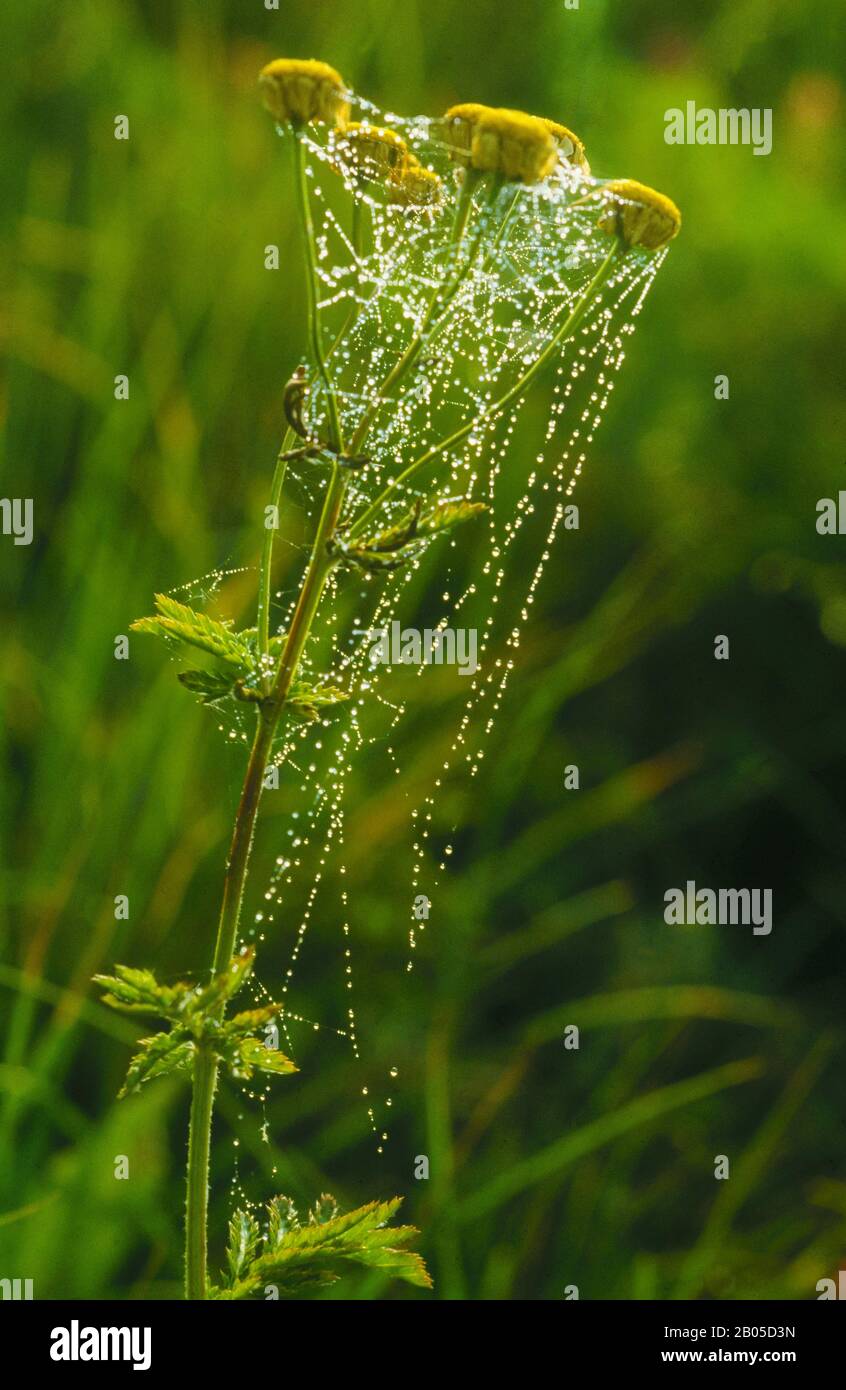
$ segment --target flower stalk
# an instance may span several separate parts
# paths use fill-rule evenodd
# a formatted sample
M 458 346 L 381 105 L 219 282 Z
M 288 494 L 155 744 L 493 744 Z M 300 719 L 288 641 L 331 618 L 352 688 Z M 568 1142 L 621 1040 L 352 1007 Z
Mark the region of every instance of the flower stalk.
M 339 519 L 347 481 L 341 468 L 334 463 L 299 597 L 268 696 L 259 707 L 254 738 L 238 806 L 227 864 L 212 970 L 216 974 L 224 970 L 235 949 L 257 815 L 265 774 L 283 707 L 299 666 L 332 564 L 328 548 Z M 190 1122 L 186 1222 L 186 1296 L 190 1299 L 205 1299 L 207 1284 L 207 1221 L 211 1128 L 218 1064 L 215 1058 L 199 1050 L 194 1064 L 193 1093 Z M 295 187 L 297 191 L 307 272 L 310 342 L 327 394 L 332 445 L 339 453 L 343 446 L 343 434 L 337 402 L 324 355 L 317 293 L 316 248 L 300 133 L 293 131 Z M 258 623 L 262 652 L 267 650 L 273 529 L 269 528 L 264 543 L 260 578 Z M 284 444 L 277 461 L 271 492 L 274 506 L 278 507 L 286 469 Z

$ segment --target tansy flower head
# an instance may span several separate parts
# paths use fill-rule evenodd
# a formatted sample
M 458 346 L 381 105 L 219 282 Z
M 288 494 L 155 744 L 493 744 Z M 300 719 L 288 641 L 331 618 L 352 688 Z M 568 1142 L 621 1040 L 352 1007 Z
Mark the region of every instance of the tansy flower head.
M 597 225 L 605 232 L 618 234 L 628 246 L 642 246 L 650 250 L 658 250 L 676 236 L 681 224 L 681 214 L 677 206 L 667 197 L 636 181 L 625 179 L 608 182 L 599 192 L 605 201 L 605 207 Z
M 471 147 L 471 163 L 476 169 L 496 173 L 508 179 L 519 180 L 528 184 L 537 182 L 551 172 L 556 162 L 557 150 L 553 136 L 540 119 L 517 111 L 498 109 L 483 113 L 474 125 Z
M 395 173 L 403 169 L 412 157 L 404 140 L 397 134 L 389 129 L 370 125 L 366 123 L 352 123 L 344 129 L 338 146 L 358 171 L 371 178 L 377 177 L 382 173 Z
M 265 106 L 279 123 L 303 124 L 314 121 L 337 127 L 345 125 L 350 110 L 344 83 L 338 72 L 326 63 L 316 60 L 278 59 L 266 64 L 258 77 Z
M 390 186 L 390 200 L 393 204 L 411 209 L 436 209 L 443 201 L 444 193 L 442 181 L 437 174 L 423 167 L 411 155 L 410 162 L 393 177 Z
M 545 118 L 539 118 L 550 133 L 556 145 L 559 156 L 567 163 L 579 169 L 586 174 L 590 174 L 590 168 L 583 143 L 573 132 L 563 125 Z
M 492 112 L 493 108 L 477 103 L 462 103 L 449 108 L 442 119 L 446 129 L 446 138 L 450 148 L 450 156 L 459 163 L 469 164 L 474 131 L 481 117 Z

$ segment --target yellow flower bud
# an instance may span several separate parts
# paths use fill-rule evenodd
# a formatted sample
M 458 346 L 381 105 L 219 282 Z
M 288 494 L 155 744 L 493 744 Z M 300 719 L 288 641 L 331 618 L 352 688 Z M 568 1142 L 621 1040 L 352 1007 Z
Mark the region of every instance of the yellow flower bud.
M 518 111 L 498 109 L 483 112 L 474 124 L 471 147 L 471 163 L 477 170 L 495 173 L 512 180 L 519 180 L 528 184 L 537 182 L 551 172 L 555 165 L 557 150 L 553 136 L 542 121 L 537 118 Z
M 352 123 L 345 128 L 336 146 L 355 168 L 359 172 L 370 178 L 377 178 L 383 173 L 395 173 L 403 169 L 412 157 L 405 142 L 399 135 L 389 129 L 370 125 L 366 123 Z
M 457 163 L 467 166 L 472 163 L 471 152 L 474 133 L 480 118 L 493 112 L 494 108 L 476 103 L 462 103 L 449 108 L 442 119 L 450 157 Z
M 445 113 L 444 122 L 451 155 L 454 159 L 481 172 L 492 172 L 508 178 L 533 183 L 546 176 L 555 167 L 556 147 L 552 134 L 541 120 L 521 112 L 490 107 L 474 103 L 465 103 L 451 108 Z
M 669 198 L 634 180 L 624 179 L 608 182 L 598 193 L 605 201 L 606 205 L 597 226 L 605 232 L 619 235 L 628 246 L 644 246 L 648 250 L 659 250 L 678 234 L 681 223 L 681 214 L 678 208 Z
M 390 201 L 395 205 L 419 209 L 436 209 L 444 200 L 444 191 L 442 182 L 437 174 L 421 166 L 412 155 L 411 160 L 392 180 L 390 187 Z
M 326 63 L 316 60 L 278 59 L 267 64 L 260 73 L 259 79 L 264 105 L 279 123 L 303 124 L 314 121 L 337 127 L 344 127 L 349 113 L 349 105 L 343 80 L 337 71 Z
M 552 136 L 557 148 L 559 156 L 567 163 L 586 174 L 590 174 L 590 168 L 583 143 L 570 129 L 554 121 L 544 118 L 539 118 Z

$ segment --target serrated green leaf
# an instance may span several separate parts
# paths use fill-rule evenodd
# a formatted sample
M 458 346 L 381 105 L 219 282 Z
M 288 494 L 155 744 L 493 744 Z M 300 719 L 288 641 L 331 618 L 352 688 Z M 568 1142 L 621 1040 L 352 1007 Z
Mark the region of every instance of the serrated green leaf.
M 262 1007 L 238 1013 L 222 1025 L 221 1032 L 224 1037 L 228 1039 L 236 1040 L 252 1036 L 279 1015 L 282 1005 L 272 1003 Z
M 183 981 L 170 986 L 160 985 L 151 971 L 117 964 L 114 975 L 97 974 L 93 980 L 107 991 L 101 1002 L 122 1012 L 151 1014 L 165 1018 L 174 1018 L 179 1015 L 193 987 Z
M 155 595 L 157 614 L 137 620 L 130 625 L 133 631 L 172 638 L 205 651 L 214 656 L 243 675 L 249 675 L 253 669 L 253 652 L 249 641 L 232 630 L 231 623 L 218 621 L 165 595 Z
M 242 1210 L 236 1210 L 229 1219 L 229 1237 L 227 1249 L 227 1259 L 230 1283 L 234 1283 L 247 1272 L 256 1255 L 260 1239 L 260 1229 L 258 1221 L 249 1213 Z
M 337 1202 L 331 1194 L 321 1194 L 309 1212 L 309 1223 L 322 1225 L 338 1216 L 339 1212 Z
M 308 719 L 318 719 L 321 710 L 350 699 L 349 693 L 333 686 L 311 686 L 301 681 L 295 681 L 286 698 L 286 705 L 297 713 Z
M 378 1269 L 420 1287 L 431 1287 L 431 1281 L 421 1257 L 415 1252 L 404 1248 L 420 1234 L 412 1227 L 391 1227 L 387 1224 L 401 1203 L 400 1197 L 387 1203 L 375 1202 L 349 1213 L 312 1221 L 306 1226 L 289 1224 L 282 1234 L 279 1219 L 271 1226 L 262 1251 L 252 1262 L 248 1274 L 220 1296 L 232 1299 L 249 1298 L 267 1283 L 278 1286 L 281 1298 L 294 1296 L 309 1286 L 322 1285 L 338 1280 L 352 1264 Z M 323 1210 L 332 1199 L 323 1196 L 318 1205 Z
M 417 536 L 430 537 L 452 529 L 456 526 L 473 519 L 488 509 L 486 504 L 463 499 L 449 499 L 422 513 L 417 522 Z
M 287 1075 L 295 1073 L 298 1069 L 291 1060 L 276 1048 L 268 1048 L 262 1040 L 251 1037 L 247 1038 L 221 1041 L 220 1053 L 234 1078 L 241 1080 L 249 1080 L 255 1070 L 278 1075 Z
M 209 704 L 224 698 L 233 692 L 234 684 L 232 676 L 223 672 L 190 669 L 178 673 L 178 679 L 182 685 L 192 692 L 201 694 L 203 704 Z
M 394 569 L 410 561 L 436 536 L 472 519 L 487 509 L 486 504 L 462 499 L 448 499 L 425 511 L 420 501 L 396 523 L 369 537 L 346 543 L 341 536 L 335 543 L 336 552 L 345 559 L 370 572 Z
M 279 1194 L 267 1204 L 268 1218 L 268 1230 L 265 1242 L 266 1251 L 273 1251 L 291 1230 L 299 1229 L 300 1224 L 297 1208 L 291 1199 Z
M 177 1071 L 190 1069 L 196 1046 L 181 1028 L 167 1033 L 160 1033 L 140 1041 L 140 1050 L 131 1060 L 123 1087 L 119 1093 L 119 1099 L 135 1092 L 146 1082 Z
M 298 681 L 293 683 L 286 699 L 287 703 L 295 705 L 302 704 L 317 706 L 328 706 L 345 701 L 350 698 L 349 693 L 332 686 L 311 686 L 306 683 Z

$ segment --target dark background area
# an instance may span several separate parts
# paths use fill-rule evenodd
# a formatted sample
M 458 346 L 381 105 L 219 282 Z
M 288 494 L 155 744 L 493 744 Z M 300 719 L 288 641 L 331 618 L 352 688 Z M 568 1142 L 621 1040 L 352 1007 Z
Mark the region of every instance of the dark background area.
M 455 844 L 412 977 L 405 976 L 411 838 L 403 798 L 425 794 L 460 711 L 461 682 L 435 681 L 405 717 L 397 778 L 378 740 L 356 758 L 347 796 L 346 857 L 362 1061 L 332 1032 L 347 1005 L 337 912 L 315 918 L 292 1002 L 328 1027 L 296 1033 L 301 1073 L 274 1085 L 263 1144 L 261 1108 L 224 1088 L 215 1129 L 212 1264 L 220 1260 L 233 1173 L 253 1201 L 282 1190 L 305 1204 L 326 1189 L 348 1204 L 404 1193 L 442 1298 L 559 1298 L 575 1283 L 582 1298 L 806 1298 L 844 1262 L 843 1009 L 846 539 L 816 534 L 816 501 L 844 489 L 843 12 L 832 3 L 564 1 L 327 0 L 266 11 L 259 0 L 97 0 L 62 6 L 35 0 L 0 17 L 2 158 L 4 495 L 35 499 L 35 539 L 28 549 L 2 537 L 2 896 L 0 900 L 0 1277 L 34 1278 L 36 1298 L 179 1296 L 187 1091 L 170 1081 L 116 1103 L 135 1027 L 96 1004 L 89 977 L 118 960 L 153 966 L 162 978 L 202 969 L 209 954 L 243 756 L 178 686 L 154 644 L 133 638 L 129 662 L 114 661 L 114 637 L 151 607 L 151 594 L 225 567 L 221 609 L 242 616 L 255 584 L 257 529 L 278 444 L 281 386 L 303 351 L 303 306 L 285 164 L 255 88 L 257 70 L 272 56 L 324 57 L 385 110 L 437 113 L 459 99 L 526 108 L 562 121 L 580 134 L 599 177 L 633 176 L 675 198 L 685 222 L 651 293 L 577 495 L 583 524 L 553 552 L 480 774 L 450 779 L 436 805 L 433 842 Z M 663 893 L 691 878 L 701 885 L 773 888 L 775 928 L 767 938 L 740 927 L 673 929 L 663 923 Z M 774 108 L 774 151 L 664 144 L 664 111 L 686 104 Z M 264 807 L 248 907 L 254 913 L 298 802 L 293 778 Z M 260 975 L 272 990 L 291 954 L 283 921 L 263 946 Z M 429 1297 L 354 1276 L 339 1297 Z M 366 1085 L 391 1140 L 378 1155 L 360 1091 Z M 421 626 L 441 585 L 434 566 L 416 590 Z M 518 439 L 510 461 L 515 499 L 533 450 Z M 264 271 L 263 247 L 280 244 L 283 270 Z M 582 789 L 564 793 L 563 768 L 580 765 Z M 115 404 L 112 378 L 128 373 L 131 399 Z M 714 661 L 715 634 L 730 636 L 731 661 Z M 113 140 L 115 114 L 130 116 L 131 140 Z M 564 1049 L 566 1024 L 580 1024 L 581 1050 Z M 413 1180 L 414 1156 L 430 1157 L 429 1182 Z M 715 1155 L 730 1157 L 731 1180 L 714 1181 Z M 114 895 L 129 895 L 129 921 L 114 921 Z M 130 1157 L 130 1181 L 114 1180 L 116 1154 Z M 295 506 L 286 523 L 298 542 L 305 519 Z M 730 399 L 715 400 L 716 375 L 729 376 Z

